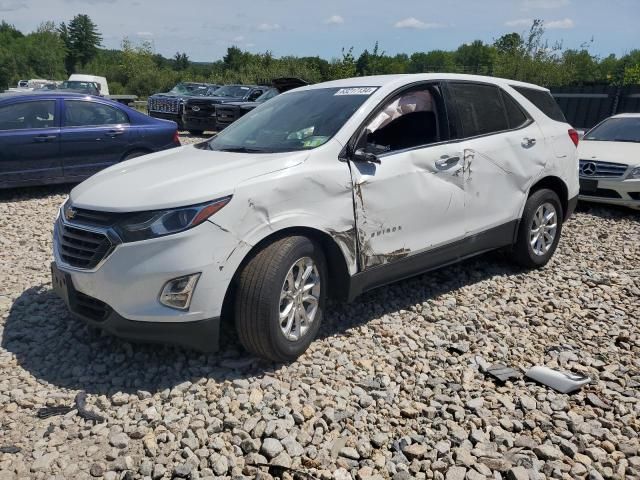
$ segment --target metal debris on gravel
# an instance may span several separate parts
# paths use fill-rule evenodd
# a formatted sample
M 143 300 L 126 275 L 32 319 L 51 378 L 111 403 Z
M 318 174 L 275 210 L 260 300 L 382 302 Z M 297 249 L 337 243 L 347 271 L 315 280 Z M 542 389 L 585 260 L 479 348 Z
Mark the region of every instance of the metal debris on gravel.
M 232 334 L 226 333 L 221 353 L 209 356 L 173 347 L 131 344 L 89 328 L 69 316 L 64 305 L 52 292 L 49 276 L 52 220 L 70 187 L 61 186 L 0 192 L 0 445 L 21 448 L 17 453 L 0 453 L 0 479 L 130 479 L 299 478 L 304 474 L 317 479 L 449 479 L 640 478 L 640 275 L 640 216 L 628 210 L 584 206 L 566 225 L 556 256 L 545 269 L 528 273 L 511 266 L 501 253 L 493 253 L 370 292 L 350 304 L 330 305 L 319 337 L 299 360 L 287 366 L 247 357 Z M 524 371 L 536 364 L 587 375 L 594 381 L 569 396 L 521 378 L 500 385 L 480 371 L 480 366 L 500 363 Z M 44 419 L 34 416 L 39 408 L 69 405 L 81 389 L 87 392 L 87 408 L 107 418 L 105 423 L 88 422 L 73 413 Z

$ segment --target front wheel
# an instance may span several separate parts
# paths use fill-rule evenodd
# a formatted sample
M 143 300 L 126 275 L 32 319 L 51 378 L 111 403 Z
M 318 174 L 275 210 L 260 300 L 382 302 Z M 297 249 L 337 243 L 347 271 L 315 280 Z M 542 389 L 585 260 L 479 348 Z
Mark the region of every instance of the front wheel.
M 544 266 L 550 259 L 556 250 L 562 230 L 563 212 L 560 201 L 556 193 L 549 189 L 541 189 L 531 194 L 526 203 L 520 223 L 517 239 L 512 252 L 512 256 L 515 261 L 526 268 L 536 268 Z
M 275 241 L 258 252 L 245 266 L 240 274 L 235 302 L 235 321 L 240 341 L 245 349 L 259 356 L 276 361 L 292 361 L 303 353 L 317 334 L 322 318 L 327 289 L 327 270 L 325 257 L 320 247 L 307 237 L 293 236 Z

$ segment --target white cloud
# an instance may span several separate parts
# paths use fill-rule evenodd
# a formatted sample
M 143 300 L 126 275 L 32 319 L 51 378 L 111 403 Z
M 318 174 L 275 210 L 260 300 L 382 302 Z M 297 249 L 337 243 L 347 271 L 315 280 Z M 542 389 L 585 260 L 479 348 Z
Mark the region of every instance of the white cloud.
M 281 26 L 280 25 L 276 23 L 272 24 L 266 23 L 262 23 L 257 26 L 257 30 L 260 31 L 274 31 L 281 30 Z
M 523 0 L 523 9 L 553 9 L 567 6 L 570 4 L 570 0 Z
M 237 36 L 232 39 L 233 42 L 243 42 L 245 39 L 245 37 L 241 35 L 239 36 Z
M 420 20 L 414 17 L 410 17 L 397 21 L 394 25 L 395 28 L 404 29 L 422 29 L 439 28 L 444 26 L 437 23 L 427 23 Z
M 338 24 L 342 24 L 344 23 L 344 19 L 342 16 L 338 15 L 332 15 L 332 16 L 326 19 L 324 23 L 327 24 L 334 25 Z
M 558 20 L 548 21 L 544 23 L 544 27 L 548 29 L 569 29 L 574 28 L 575 24 L 573 20 L 569 18 Z
M 136 32 L 136 35 L 140 37 L 152 37 L 154 34 L 152 32 L 146 31 L 138 31 L 140 32 Z
M 27 8 L 27 7 L 26 3 L 22 2 L 1 1 L 0 4 L 0 12 L 12 12 L 21 9 Z
M 533 20 L 534 19 L 530 19 L 522 18 L 521 19 L 517 19 L 511 20 L 505 22 L 504 25 L 510 27 L 530 26 L 532 24 Z

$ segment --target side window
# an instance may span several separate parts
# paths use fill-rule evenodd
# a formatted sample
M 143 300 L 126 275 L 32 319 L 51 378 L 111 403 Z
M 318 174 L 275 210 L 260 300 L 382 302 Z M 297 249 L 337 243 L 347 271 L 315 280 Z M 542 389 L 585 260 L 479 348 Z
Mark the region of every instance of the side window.
M 501 92 L 506 112 L 509 125 L 511 129 L 519 128 L 529 122 L 529 118 L 525 114 L 519 104 L 506 92 L 501 90 Z
M 114 107 L 100 103 L 78 100 L 65 100 L 64 126 L 68 127 L 128 124 L 129 122 L 128 116 L 122 111 Z
M 430 144 L 440 141 L 440 135 L 436 97 L 438 93 L 436 87 L 422 87 L 403 92 L 386 103 L 366 126 L 364 135 L 359 142 L 358 148 L 365 148 L 368 152 L 381 153 L 406 149 Z
M 549 91 L 511 85 L 511 87 L 532 103 L 548 117 L 554 120 L 565 123 L 567 122 L 563 112 Z
M 259 97 L 262 95 L 263 91 L 264 90 L 256 89 L 251 92 L 248 98 L 248 101 L 254 101 Z
M 48 128 L 55 127 L 55 100 L 43 100 L 41 101 L 29 101 L 20 103 L 16 103 L 0 107 L 0 130 L 14 130 L 27 129 Z
M 462 129 L 462 137 L 471 137 L 503 131 L 510 129 L 506 114 L 503 106 L 500 91 L 497 87 L 490 85 L 467 83 L 452 83 L 449 86 L 450 97 L 455 105 Z

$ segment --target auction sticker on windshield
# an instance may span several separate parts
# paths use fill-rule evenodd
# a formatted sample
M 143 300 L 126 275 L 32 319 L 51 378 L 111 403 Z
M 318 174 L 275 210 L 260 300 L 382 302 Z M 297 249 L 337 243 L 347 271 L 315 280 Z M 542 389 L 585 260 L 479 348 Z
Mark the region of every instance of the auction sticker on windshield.
M 370 95 L 377 90 L 377 87 L 353 87 L 351 88 L 343 88 L 338 90 L 333 96 L 350 95 Z

